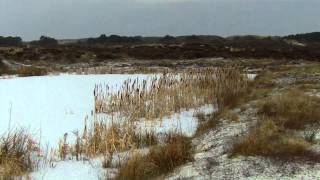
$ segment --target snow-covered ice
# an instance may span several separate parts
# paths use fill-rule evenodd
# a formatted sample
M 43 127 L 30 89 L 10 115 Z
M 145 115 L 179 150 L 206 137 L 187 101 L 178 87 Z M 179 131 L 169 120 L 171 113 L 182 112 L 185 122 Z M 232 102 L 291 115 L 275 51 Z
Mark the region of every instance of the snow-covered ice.
M 18 128 L 22 127 L 27 129 L 39 140 L 41 135 L 41 140 L 42 144 L 56 144 L 64 133 L 82 129 L 84 124 L 84 119 L 86 115 L 90 115 L 94 105 L 94 100 L 93 91 L 96 84 L 112 84 L 115 90 L 128 78 L 137 78 L 145 79 L 149 75 L 122 75 L 111 74 L 107 75 L 65 75 L 51 76 L 31 77 L 7 79 L 0 79 L 0 134 L 4 133 L 10 128 Z

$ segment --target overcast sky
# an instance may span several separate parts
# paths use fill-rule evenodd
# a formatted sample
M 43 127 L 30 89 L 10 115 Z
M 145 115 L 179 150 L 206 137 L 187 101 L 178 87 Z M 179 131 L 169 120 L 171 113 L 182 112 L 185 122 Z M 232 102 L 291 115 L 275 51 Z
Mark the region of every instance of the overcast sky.
M 0 35 L 7 36 L 9 35 L 20 36 L 25 40 L 37 39 L 42 35 L 46 35 L 61 39 L 64 38 L 77 38 L 93 36 L 97 36 L 103 33 L 108 34 L 155 36 L 160 36 L 168 34 L 173 35 L 205 34 L 225 36 L 234 35 L 252 34 L 259 35 L 284 35 L 294 33 L 303 32 L 320 31 L 320 0 L 0 0 Z

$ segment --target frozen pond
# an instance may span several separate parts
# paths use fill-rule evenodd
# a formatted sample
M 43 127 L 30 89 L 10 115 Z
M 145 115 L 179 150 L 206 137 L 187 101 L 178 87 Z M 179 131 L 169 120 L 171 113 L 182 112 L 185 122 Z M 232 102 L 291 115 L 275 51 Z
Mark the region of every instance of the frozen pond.
M 96 84 L 101 84 L 105 83 L 112 84 L 115 89 L 121 85 L 127 78 L 147 78 L 147 75 L 119 75 L 112 74 L 108 75 L 62 75 L 5 79 L 0 79 L 0 134 L 5 133 L 9 128 L 13 129 L 22 127 L 25 128 L 37 138 L 41 139 L 42 143 L 53 143 L 58 142 L 58 139 L 62 137 L 64 133 L 76 130 L 81 130 L 84 124 L 84 119 L 86 115 L 90 116 L 94 105 L 93 91 Z

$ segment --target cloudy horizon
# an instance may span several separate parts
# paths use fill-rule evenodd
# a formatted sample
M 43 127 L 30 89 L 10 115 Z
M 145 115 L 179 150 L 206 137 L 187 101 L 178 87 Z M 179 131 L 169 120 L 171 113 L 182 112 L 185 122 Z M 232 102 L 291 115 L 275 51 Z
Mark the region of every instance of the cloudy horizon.
M 252 34 L 253 35 L 285 35 L 299 33 L 318 31 L 320 30 L 319 12 L 320 1 L 314 0 L 54 0 L 0 0 L 0 36 L 19 36 L 26 40 L 31 40 L 38 39 L 42 34 L 60 39 L 69 39 L 91 37 L 95 37 L 101 34 L 115 34 L 131 36 L 137 35 L 148 36 L 163 36 L 167 34 L 174 35 L 189 35 L 193 34 L 202 35 L 216 35 L 223 36 Z

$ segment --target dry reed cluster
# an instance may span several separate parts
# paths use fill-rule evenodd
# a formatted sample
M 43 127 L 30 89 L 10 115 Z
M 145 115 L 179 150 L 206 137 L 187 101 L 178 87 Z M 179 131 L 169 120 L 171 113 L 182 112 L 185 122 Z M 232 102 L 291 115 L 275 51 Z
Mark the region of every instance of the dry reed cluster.
M 59 143 L 58 154 L 59 158 L 63 160 L 70 154 L 78 160 L 82 159 L 84 157 L 88 158 L 93 157 L 99 155 L 103 155 L 109 158 L 115 153 L 151 145 L 157 144 L 159 140 L 154 131 L 137 132 L 135 127 L 132 122 L 127 121 L 122 123 L 113 121 L 111 123 L 107 123 L 103 121 L 94 120 L 92 124 L 88 126 L 86 122 L 82 135 L 78 132 L 74 132 L 75 137 L 76 135 L 75 143 L 70 146 L 67 142 L 67 135 L 66 133 Z
M 0 179 L 12 179 L 17 176 L 23 175 L 23 174 L 32 170 L 35 168 L 34 153 L 38 148 L 35 142 L 28 133 L 24 130 L 17 130 L 13 132 L 10 132 L 2 137 L 0 137 Z
M 167 73 L 157 77 L 153 77 L 150 81 L 137 79 L 125 81 L 119 91 L 113 93 L 109 86 L 96 85 L 94 92 L 95 102 L 95 112 L 100 113 L 113 114 L 117 113 L 131 121 L 140 120 L 138 119 L 144 118 L 148 120 L 157 119 L 161 119 L 165 116 L 180 112 L 183 109 L 197 108 L 209 104 L 213 104 L 218 106 L 227 104 L 233 101 L 232 98 L 239 96 L 247 90 L 248 80 L 239 69 L 233 68 L 208 68 L 204 69 L 195 69 L 187 70 L 181 73 Z

